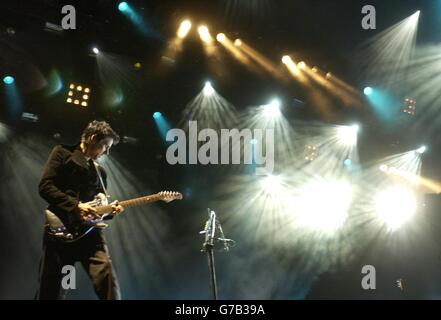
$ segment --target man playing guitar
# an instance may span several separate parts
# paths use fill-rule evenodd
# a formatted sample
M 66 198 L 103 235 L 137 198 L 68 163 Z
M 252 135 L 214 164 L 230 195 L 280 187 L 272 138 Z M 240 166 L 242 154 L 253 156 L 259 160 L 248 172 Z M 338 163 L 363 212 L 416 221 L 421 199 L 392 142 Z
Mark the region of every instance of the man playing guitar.
M 81 137 L 81 142 L 75 146 L 56 145 L 47 160 L 39 186 L 39 195 L 49 203 L 48 212 L 65 223 L 74 221 L 84 222 L 94 218 L 100 218 L 95 207 L 87 203 L 100 193 L 106 194 L 106 172 L 95 161 L 101 156 L 109 153 L 111 147 L 119 142 L 119 137 L 105 121 L 93 121 L 88 124 Z M 45 232 L 44 241 L 44 255 L 40 268 L 40 278 L 39 299 L 57 299 L 64 298 L 65 292 L 61 287 L 62 269 L 64 265 L 74 265 L 75 261 L 80 261 L 92 281 L 96 293 L 100 299 L 120 299 L 119 287 L 105 241 L 100 228 L 94 228 L 89 234 L 75 242 L 65 242 L 59 241 Z M 123 207 L 115 201 L 111 206 L 110 216 L 123 212 Z M 105 201 L 105 197 L 100 197 Z

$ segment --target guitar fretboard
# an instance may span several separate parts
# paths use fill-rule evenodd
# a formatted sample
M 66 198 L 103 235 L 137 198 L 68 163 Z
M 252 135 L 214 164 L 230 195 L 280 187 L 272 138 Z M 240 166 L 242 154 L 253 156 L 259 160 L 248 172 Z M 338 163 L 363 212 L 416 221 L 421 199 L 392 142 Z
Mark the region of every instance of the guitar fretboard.
M 127 208 L 144 204 L 157 201 L 161 199 L 161 196 L 157 194 L 153 195 L 151 195 L 132 199 L 123 201 L 120 201 L 119 204 L 125 208 Z M 110 205 L 100 207 L 96 208 L 98 214 L 103 215 L 103 214 L 112 212 L 112 206 Z

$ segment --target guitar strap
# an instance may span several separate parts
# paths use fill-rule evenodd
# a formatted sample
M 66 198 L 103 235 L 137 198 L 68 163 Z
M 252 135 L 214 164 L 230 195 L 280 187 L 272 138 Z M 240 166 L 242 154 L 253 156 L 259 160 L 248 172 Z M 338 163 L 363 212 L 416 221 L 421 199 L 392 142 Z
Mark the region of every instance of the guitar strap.
M 98 176 L 106 198 L 107 198 L 111 197 L 108 195 L 107 190 L 105 186 L 99 169 L 96 163 L 92 160 L 94 166 Z

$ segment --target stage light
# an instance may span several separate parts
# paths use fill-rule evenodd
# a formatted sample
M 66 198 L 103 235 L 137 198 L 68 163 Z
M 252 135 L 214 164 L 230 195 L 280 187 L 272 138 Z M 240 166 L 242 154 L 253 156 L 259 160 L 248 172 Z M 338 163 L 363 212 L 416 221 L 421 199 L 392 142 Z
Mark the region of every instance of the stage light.
M 380 164 L 380 168 L 379 166 L 380 171 L 384 172 L 388 172 L 389 168 L 387 165 L 383 164 L 381 166 Z
M 76 85 L 72 83 L 69 86 L 70 90 L 68 92 L 68 96 L 66 100 L 67 103 L 72 103 L 76 105 L 88 106 L 88 102 L 87 101 L 85 101 L 90 99 L 90 89 L 81 85 Z
M 262 188 L 267 194 L 271 195 L 271 194 L 275 195 L 277 193 L 281 191 L 283 185 L 282 184 L 282 179 L 278 176 L 272 175 L 268 175 L 263 179 L 262 184 Z
M 331 79 L 332 77 L 332 73 L 328 72 L 326 75 L 327 80 L 328 79 Z
M 119 11 L 124 12 L 128 10 L 129 8 L 128 4 L 126 3 L 128 2 L 121 2 L 120 4 L 119 2 L 118 9 Z
M 292 202 L 293 213 L 297 216 L 297 221 L 299 224 L 320 232 L 331 232 L 335 231 L 343 225 L 347 218 L 352 199 L 352 188 L 350 184 L 345 181 L 314 181 L 306 185 L 298 190 L 297 195 Z
M 410 18 L 410 22 L 414 24 L 416 24 L 418 21 L 421 11 L 419 10 L 415 12 Z
M 357 125 L 354 125 L 350 126 L 342 126 L 338 128 L 338 132 L 337 133 L 339 141 L 344 145 L 349 146 L 354 146 L 357 142 L 357 135 L 359 130 L 359 126 Z
M 207 43 L 210 43 L 212 40 L 211 36 L 207 27 L 203 25 L 198 28 L 198 32 L 200 36 L 201 40 Z
M 347 159 L 345 160 L 344 161 L 344 165 L 348 167 L 352 165 L 352 160 L 351 159 Z
M 292 60 L 290 56 L 286 55 L 282 57 L 282 63 L 287 64 L 291 62 L 292 62 Z
M 277 116 L 280 115 L 280 110 L 281 104 L 280 100 L 276 99 L 273 99 L 269 104 L 264 106 L 264 114 L 266 117 L 270 117 L 272 118 Z
M 415 115 L 416 113 L 416 100 L 411 98 L 406 98 L 404 102 L 404 105 L 403 112 L 408 114 L 411 115 Z
M 316 68 L 315 65 L 312 69 L 313 72 L 316 73 L 318 72 L 317 66 Z
M 426 152 L 427 151 L 427 147 L 425 146 L 421 146 L 421 147 L 416 150 L 416 151 L 418 154 L 422 154 Z
M 136 69 L 140 69 L 142 67 L 141 63 L 137 62 L 134 64 L 134 68 Z
M 185 20 L 182 22 L 181 23 L 177 33 L 177 36 L 182 39 L 186 37 L 188 34 L 192 26 L 191 22 L 189 20 Z
M 208 80 L 205 84 L 203 91 L 203 92 L 205 96 L 209 96 L 213 95 L 213 94 L 215 91 L 210 82 Z
M 375 207 L 377 216 L 384 222 L 389 230 L 393 231 L 397 229 L 410 219 L 417 209 L 415 194 L 410 189 L 400 186 L 395 186 L 389 188 L 384 191 L 377 194 L 375 198 Z
M 226 37 L 224 33 L 219 33 L 216 37 L 217 41 L 221 42 L 225 41 Z
M 162 117 L 162 114 L 159 112 L 155 112 L 154 111 L 153 116 L 154 119 L 158 119 Z
M 298 66 L 299 69 L 305 69 L 306 67 L 306 63 L 302 61 L 300 62 L 299 62 L 297 66 Z
M 254 145 L 257 145 L 258 141 L 257 139 L 251 139 L 250 143 Z
M 13 84 L 15 80 L 14 77 L 7 75 L 9 76 L 5 76 L 3 79 L 3 82 L 8 85 Z
M 304 156 L 305 160 L 310 161 L 312 161 L 316 159 L 318 155 L 318 149 L 316 146 L 312 145 L 305 145 L 304 152 Z
M 242 45 L 242 41 L 240 39 L 236 39 L 234 42 L 234 45 L 237 46 L 241 46 Z
M 371 95 L 373 93 L 373 89 L 371 87 L 368 87 L 364 88 L 364 94 L 367 96 Z

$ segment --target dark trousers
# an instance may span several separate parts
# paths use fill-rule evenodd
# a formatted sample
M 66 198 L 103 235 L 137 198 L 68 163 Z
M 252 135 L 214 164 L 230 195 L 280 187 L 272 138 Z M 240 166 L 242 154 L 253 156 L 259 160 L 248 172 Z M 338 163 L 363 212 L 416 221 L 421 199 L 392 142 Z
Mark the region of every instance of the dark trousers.
M 64 266 L 69 265 L 73 266 L 77 260 L 82 264 L 89 276 L 93 284 L 96 293 L 99 299 L 104 300 L 120 300 L 120 295 L 119 286 L 112 265 L 107 246 L 100 230 L 94 230 L 83 238 L 73 243 L 63 243 L 57 240 L 50 239 L 45 236 L 44 243 L 44 254 L 40 266 L 40 287 L 36 297 L 41 300 L 53 300 L 65 298 L 66 292 L 62 285 L 63 277 L 68 277 L 68 272 L 62 273 Z

